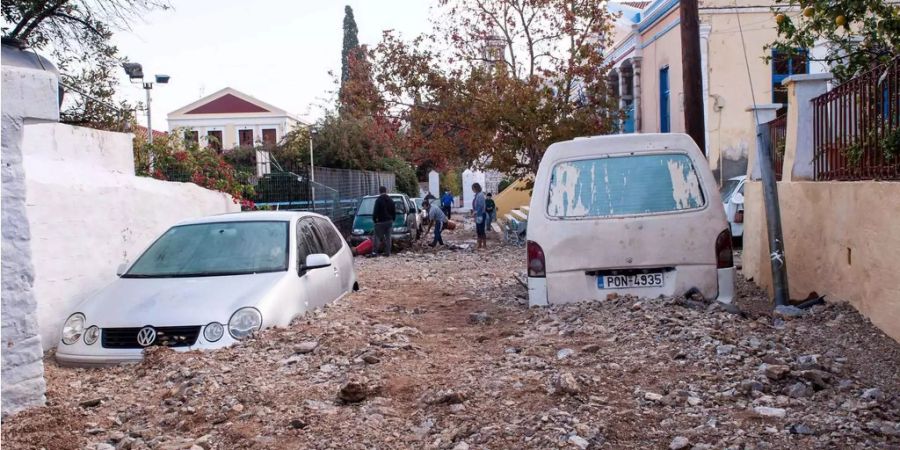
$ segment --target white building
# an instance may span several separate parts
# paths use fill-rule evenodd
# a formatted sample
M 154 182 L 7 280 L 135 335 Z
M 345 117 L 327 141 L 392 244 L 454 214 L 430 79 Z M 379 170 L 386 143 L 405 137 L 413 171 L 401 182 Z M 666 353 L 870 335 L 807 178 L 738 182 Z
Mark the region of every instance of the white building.
M 181 128 L 188 130 L 189 136 L 197 143 L 223 149 L 232 149 L 238 147 L 250 147 L 258 145 L 275 145 L 295 126 L 303 123 L 299 119 L 286 111 L 229 87 L 202 98 L 172 112 L 167 117 L 170 131 Z

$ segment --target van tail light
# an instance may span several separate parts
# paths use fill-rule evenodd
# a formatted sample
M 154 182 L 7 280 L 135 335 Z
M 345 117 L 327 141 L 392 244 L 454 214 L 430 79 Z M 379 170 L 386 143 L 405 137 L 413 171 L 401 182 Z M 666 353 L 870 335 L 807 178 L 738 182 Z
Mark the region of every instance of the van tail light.
M 726 229 L 719 234 L 716 241 L 715 247 L 717 262 L 717 268 L 726 268 L 733 267 L 733 259 L 732 236 L 730 230 Z
M 545 256 L 543 251 L 539 244 L 529 240 L 527 243 L 527 255 L 528 277 L 546 277 L 545 264 Z
M 744 219 L 744 210 L 740 210 L 735 213 L 734 219 L 734 223 L 743 223 Z

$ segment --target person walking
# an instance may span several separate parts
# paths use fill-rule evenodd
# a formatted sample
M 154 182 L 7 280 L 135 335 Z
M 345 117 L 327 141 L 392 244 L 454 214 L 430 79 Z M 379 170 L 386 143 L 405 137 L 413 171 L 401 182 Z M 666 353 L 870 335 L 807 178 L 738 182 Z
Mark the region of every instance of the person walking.
M 448 191 L 445 191 L 441 198 L 441 206 L 448 220 L 451 216 L 453 200 L 454 200 L 453 196 L 448 189 Z
M 485 207 L 486 214 L 486 231 L 491 229 L 491 224 L 496 221 L 496 206 L 495 202 L 492 197 L 492 193 L 486 193 L 486 209 Z
M 425 203 L 429 221 L 434 228 L 434 237 L 432 243 L 428 246 L 433 247 L 439 244 L 443 246 L 442 233 L 444 227 L 448 220 L 442 209 L 436 203 Z
M 391 234 L 394 221 L 396 217 L 396 207 L 392 199 L 388 196 L 386 187 L 382 186 L 379 189 L 380 194 L 376 199 L 373 212 L 374 232 L 374 247 L 373 251 L 376 255 L 381 247 L 384 256 L 388 257 L 391 255 L 392 245 Z
M 477 245 L 476 249 L 486 248 L 486 200 L 480 184 L 476 182 L 472 186 L 472 190 L 475 194 L 472 205 L 472 208 L 476 224 Z

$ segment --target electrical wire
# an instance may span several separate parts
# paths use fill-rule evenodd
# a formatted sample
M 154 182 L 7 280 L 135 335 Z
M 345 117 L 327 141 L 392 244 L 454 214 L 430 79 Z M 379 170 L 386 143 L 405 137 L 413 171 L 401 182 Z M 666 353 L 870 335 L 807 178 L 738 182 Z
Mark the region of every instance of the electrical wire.
M 752 80 L 752 75 L 750 69 L 749 59 L 747 53 L 747 49 L 739 9 L 735 9 L 735 13 L 738 25 L 745 62 L 745 66 L 746 70 L 751 94 L 751 98 L 754 106 L 753 114 L 754 118 L 754 122 L 758 131 L 759 123 L 758 113 L 755 108 L 757 104 L 756 99 L 755 92 Z M 735 0 L 735 7 L 737 8 L 736 2 Z

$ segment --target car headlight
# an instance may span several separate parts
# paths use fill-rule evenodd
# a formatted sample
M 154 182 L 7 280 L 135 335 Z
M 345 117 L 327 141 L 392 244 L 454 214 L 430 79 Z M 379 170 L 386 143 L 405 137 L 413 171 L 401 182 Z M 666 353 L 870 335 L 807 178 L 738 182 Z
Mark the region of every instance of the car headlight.
M 72 345 L 80 339 L 84 331 L 85 316 L 81 313 L 76 313 L 69 316 L 69 317 L 64 324 L 62 331 L 62 342 L 67 345 Z
M 404 227 L 394 227 L 392 231 L 395 233 L 404 233 L 408 231 L 408 227 L 402 226 Z
M 224 326 L 217 322 L 210 322 L 204 329 L 204 339 L 209 342 L 215 342 L 222 338 L 224 334 Z
M 228 324 L 229 334 L 236 339 L 242 339 L 248 336 L 255 331 L 260 330 L 262 323 L 262 318 L 260 313 L 256 308 L 250 307 L 238 309 L 231 317 Z
M 89 327 L 85 330 L 83 339 L 85 344 L 92 345 L 96 343 L 100 336 L 100 328 L 95 325 Z
M 364 230 L 362 229 L 353 229 L 352 232 L 352 234 L 356 235 L 360 235 L 364 234 Z

